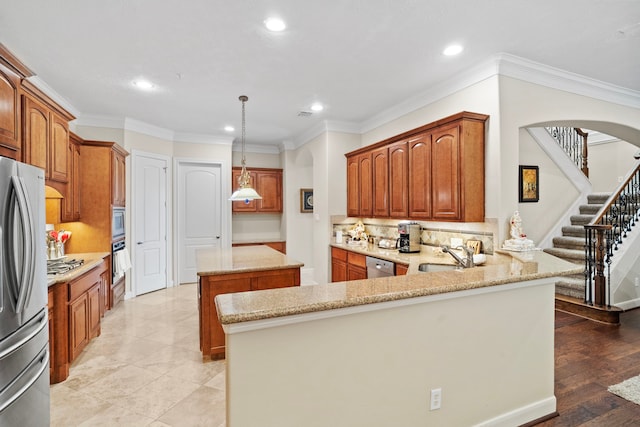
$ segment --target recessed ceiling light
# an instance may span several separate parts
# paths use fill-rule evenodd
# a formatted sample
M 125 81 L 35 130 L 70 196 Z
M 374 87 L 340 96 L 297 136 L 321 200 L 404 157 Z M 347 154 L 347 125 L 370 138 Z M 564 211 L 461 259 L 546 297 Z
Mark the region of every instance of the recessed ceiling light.
M 154 84 L 148 81 L 144 80 L 135 80 L 137 81 L 133 81 L 133 85 L 138 88 L 142 90 L 150 90 L 154 88 L 155 86 Z
M 235 128 L 232 126 L 228 125 L 224 127 L 224 130 L 227 132 L 231 132 L 235 131 Z
M 315 112 L 319 112 L 323 110 L 324 108 L 324 106 L 322 104 L 318 103 L 313 103 L 315 104 L 311 105 L 311 110 Z
M 282 31 L 286 29 L 286 25 L 284 21 L 282 19 L 274 17 L 270 17 L 265 20 L 264 23 L 267 29 L 274 32 L 278 32 Z
M 457 44 L 454 44 L 449 46 L 444 49 L 443 54 L 447 56 L 453 56 L 458 54 L 462 52 L 463 51 L 463 47 L 462 46 Z

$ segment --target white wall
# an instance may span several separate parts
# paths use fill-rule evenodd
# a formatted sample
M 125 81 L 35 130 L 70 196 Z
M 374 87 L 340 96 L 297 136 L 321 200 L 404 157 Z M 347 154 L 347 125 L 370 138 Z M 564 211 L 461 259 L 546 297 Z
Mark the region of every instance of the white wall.
M 365 311 L 347 309 L 297 315 L 290 324 L 286 318 L 260 322 L 238 325 L 238 332 L 227 334 L 227 424 L 234 427 L 261 426 L 265 427 L 437 426 L 469 426 L 484 422 L 488 425 L 520 425 L 555 411 L 553 339 L 554 279 L 544 279 L 529 287 L 514 284 L 408 300 L 367 306 Z M 442 389 L 442 406 L 440 410 L 429 411 L 430 389 Z M 318 285 L 311 292 L 341 291 L 340 284 Z
M 616 189 L 623 177 L 637 164 L 637 160 L 633 157 L 638 151 L 638 146 L 633 145 L 623 141 L 616 141 L 607 143 L 592 145 L 589 146 L 589 176 L 592 183 L 594 192 L 611 192 Z

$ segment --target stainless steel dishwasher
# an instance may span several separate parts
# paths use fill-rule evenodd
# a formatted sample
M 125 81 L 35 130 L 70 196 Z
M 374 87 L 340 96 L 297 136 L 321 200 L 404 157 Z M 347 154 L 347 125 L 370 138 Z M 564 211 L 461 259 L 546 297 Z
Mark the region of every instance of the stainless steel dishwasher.
M 395 265 L 393 262 L 372 257 L 368 256 L 366 257 L 367 277 L 368 279 L 372 278 L 394 276 L 395 274 Z

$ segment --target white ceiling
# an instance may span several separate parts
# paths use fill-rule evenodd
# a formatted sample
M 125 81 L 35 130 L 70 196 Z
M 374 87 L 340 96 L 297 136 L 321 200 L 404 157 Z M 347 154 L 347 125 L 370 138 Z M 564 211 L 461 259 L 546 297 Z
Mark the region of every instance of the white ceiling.
M 231 138 L 222 128 L 230 123 L 238 129 L 231 136 L 239 136 L 241 106 L 237 96 L 247 94 L 247 144 L 280 144 L 298 139 L 308 130 L 325 122 L 344 122 L 355 126 L 419 93 L 427 90 L 497 54 L 506 53 L 628 89 L 640 92 L 640 0 L 331 0 L 319 1 L 285 0 L 0 0 L 0 41 L 70 105 L 81 121 L 95 116 L 117 120 L 132 119 L 182 134 L 195 134 Z M 289 27 L 282 33 L 269 33 L 262 23 L 271 14 L 284 19 Z M 465 50 L 458 57 L 445 57 L 440 52 L 451 42 L 463 43 Z M 132 80 L 143 77 L 157 85 L 153 91 L 141 92 L 132 87 Z M 326 109 L 309 117 L 297 117 L 315 101 L 325 103 Z

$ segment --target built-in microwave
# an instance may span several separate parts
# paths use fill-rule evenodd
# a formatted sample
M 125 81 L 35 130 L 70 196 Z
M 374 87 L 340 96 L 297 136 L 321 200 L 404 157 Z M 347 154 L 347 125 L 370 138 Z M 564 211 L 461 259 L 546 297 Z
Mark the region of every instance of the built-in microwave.
M 112 224 L 112 241 L 116 241 L 125 237 L 125 208 L 119 207 L 113 207 Z

